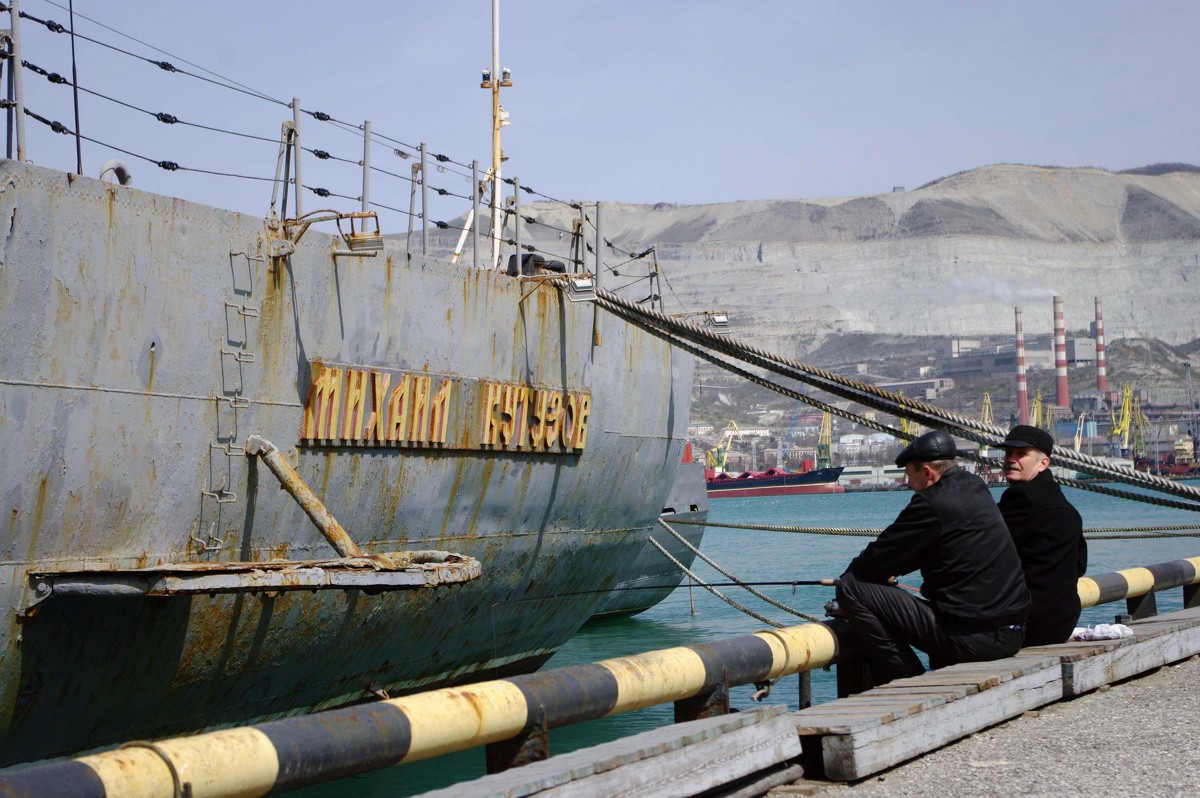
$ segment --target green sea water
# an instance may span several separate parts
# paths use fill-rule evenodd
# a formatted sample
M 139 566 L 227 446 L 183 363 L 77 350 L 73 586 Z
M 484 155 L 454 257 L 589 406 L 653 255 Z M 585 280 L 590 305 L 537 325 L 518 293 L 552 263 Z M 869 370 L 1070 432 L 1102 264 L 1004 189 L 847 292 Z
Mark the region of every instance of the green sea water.
M 554 668 L 759 631 L 767 626 L 685 580 L 681 588 L 655 607 L 637 616 L 587 624 L 544 668 Z M 700 550 L 742 580 L 758 582 L 835 578 L 866 543 L 868 538 L 738 530 L 709 526 Z M 709 523 L 826 527 L 881 528 L 891 521 L 912 496 L 907 490 L 826 495 L 715 500 L 711 503 Z M 308 798 L 369 798 L 413 795 L 484 775 L 484 750 L 475 749 L 290 792 L 290 796 Z M 1067 495 L 1083 516 L 1084 528 L 1200 524 L 1196 512 L 1168 509 L 1068 488 Z M 1090 541 L 1088 574 L 1095 574 L 1200 555 L 1200 537 Z M 551 754 L 563 753 L 672 723 L 673 708 L 667 704 L 550 732 Z M 758 587 L 764 594 L 800 612 L 823 618 L 825 602 L 832 597 L 832 587 Z M 725 596 L 780 624 L 797 625 L 805 621 L 759 600 L 737 587 L 720 587 Z M 798 677 L 781 679 L 766 702 L 798 707 Z M 814 703 L 836 698 L 834 672 L 816 671 L 812 677 Z M 1124 610 L 1124 601 L 1085 610 L 1080 624 L 1107 623 Z M 1173 589 L 1158 596 L 1159 613 L 1181 608 L 1181 590 Z M 752 685 L 731 689 L 731 705 L 743 709 L 751 707 Z M 697 559 L 693 570 L 706 582 L 727 582 L 725 577 Z

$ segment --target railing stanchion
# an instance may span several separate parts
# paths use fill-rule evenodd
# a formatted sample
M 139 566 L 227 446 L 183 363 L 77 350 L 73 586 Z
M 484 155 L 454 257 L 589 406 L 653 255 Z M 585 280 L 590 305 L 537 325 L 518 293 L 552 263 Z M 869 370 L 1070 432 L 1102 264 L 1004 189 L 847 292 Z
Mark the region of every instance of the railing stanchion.
M 729 697 L 728 671 L 723 669 L 721 679 L 709 692 L 678 700 L 674 702 L 674 721 L 678 723 L 728 714 L 730 710 Z
M 545 710 L 540 709 L 530 727 L 518 736 L 505 740 L 485 745 L 486 773 L 492 774 L 546 759 L 550 757 L 548 727 Z
M 1155 616 L 1157 612 L 1155 593 L 1153 590 L 1141 596 L 1127 598 L 1126 603 L 1127 611 L 1134 621 Z

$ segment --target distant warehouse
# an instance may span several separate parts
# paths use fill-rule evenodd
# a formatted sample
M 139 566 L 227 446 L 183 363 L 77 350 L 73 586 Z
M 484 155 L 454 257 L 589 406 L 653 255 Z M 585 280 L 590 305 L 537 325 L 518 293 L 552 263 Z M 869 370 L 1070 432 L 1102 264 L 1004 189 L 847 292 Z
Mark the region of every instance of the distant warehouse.
M 937 372 L 944 377 L 990 376 L 997 374 L 1016 374 L 1016 353 L 1014 343 L 995 346 L 980 346 L 978 341 L 963 339 L 951 339 L 944 345 L 937 363 Z M 1054 369 L 1053 336 L 1044 336 L 1026 341 L 1025 364 L 1027 370 Z M 1067 366 L 1074 367 L 1095 365 L 1096 360 L 1096 341 L 1090 338 L 1072 338 L 1066 340 Z

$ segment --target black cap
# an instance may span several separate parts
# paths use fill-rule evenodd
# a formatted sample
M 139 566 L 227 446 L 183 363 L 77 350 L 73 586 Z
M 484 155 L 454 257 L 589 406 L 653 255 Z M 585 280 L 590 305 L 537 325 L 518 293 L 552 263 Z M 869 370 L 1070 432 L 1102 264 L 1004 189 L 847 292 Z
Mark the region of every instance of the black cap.
M 952 436 L 943 430 L 935 430 L 923 434 L 908 444 L 895 460 L 896 466 L 904 466 L 910 462 L 925 462 L 952 459 L 958 455 Z
M 1039 451 L 1046 455 L 1050 455 L 1053 447 L 1053 437 L 1044 430 L 1028 425 L 1019 425 L 1012 428 L 1006 439 L 995 446 L 999 448 L 1031 448 Z

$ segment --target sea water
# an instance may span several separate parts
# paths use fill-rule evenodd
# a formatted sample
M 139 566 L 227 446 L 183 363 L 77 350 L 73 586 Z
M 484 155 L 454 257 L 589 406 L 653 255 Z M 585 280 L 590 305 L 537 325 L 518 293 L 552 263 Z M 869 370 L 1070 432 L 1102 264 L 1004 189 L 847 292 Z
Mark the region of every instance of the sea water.
M 886 526 L 912 497 L 908 490 L 840 494 L 715 500 L 711 503 L 708 527 L 701 546 L 703 553 L 739 579 L 749 582 L 805 581 L 835 578 L 871 538 L 851 535 L 824 535 L 722 528 L 716 524 L 753 524 L 789 527 L 876 529 Z M 637 616 L 588 624 L 543 667 L 555 668 L 760 631 L 769 627 L 685 579 L 681 587 L 658 605 Z M 484 775 L 484 751 L 479 748 L 291 792 L 304 798 L 368 798 L 412 795 Z M 1067 487 L 1065 493 L 1082 515 L 1085 528 L 1166 526 L 1200 523 L 1196 512 L 1168 509 Z M 1089 541 L 1089 575 L 1200 555 L 1200 537 L 1179 537 Z M 551 754 L 560 754 L 672 723 L 674 709 L 670 703 L 549 732 Z M 825 602 L 833 598 L 832 586 L 763 586 L 755 589 L 797 611 L 823 619 Z M 790 626 L 805 623 L 803 619 L 765 603 L 738 587 L 717 587 L 728 598 L 777 623 Z M 775 684 L 766 702 L 798 708 L 799 677 L 789 676 Z M 819 703 L 836 698 L 835 673 L 819 670 L 812 674 L 813 701 Z M 1122 601 L 1085 609 L 1080 624 L 1109 623 L 1126 608 Z M 730 689 L 732 707 L 745 710 L 756 705 L 749 699 L 755 688 L 749 685 Z M 1158 595 L 1159 613 L 1181 608 L 1182 590 L 1174 589 Z M 693 570 L 699 579 L 713 583 L 730 581 L 697 558 Z

